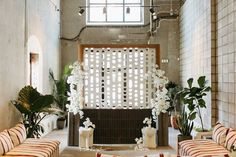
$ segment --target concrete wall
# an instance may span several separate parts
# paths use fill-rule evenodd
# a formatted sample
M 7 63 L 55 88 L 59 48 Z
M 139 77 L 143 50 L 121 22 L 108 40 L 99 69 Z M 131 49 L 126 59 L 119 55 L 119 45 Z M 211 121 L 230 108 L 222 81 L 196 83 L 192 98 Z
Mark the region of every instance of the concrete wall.
M 204 127 L 211 127 L 211 123 L 215 123 L 215 91 L 216 93 L 215 85 L 216 87 L 215 78 L 215 31 L 214 0 L 210 1 L 210 0 L 205 1 L 201 0 L 187 0 L 181 9 L 180 20 L 180 72 L 181 84 L 186 87 L 187 83 L 187 79 L 192 77 L 196 80 L 200 75 L 205 75 L 209 83 L 212 88 L 212 94 L 208 94 L 206 98 L 207 108 L 206 110 L 202 110 L 204 121 Z M 199 121 L 197 120 L 195 125 L 199 125 Z
M 236 94 L 236 69 L 235 65 L 236 59 L 236 15 L 236 1 L 230 0 L 229 1 L 217 0 L 217 6 L 216 4 L 217 12 L 217 19 L 216 17 L 217 25 L 217 48 L 216 59 L 217 67 L 216 65 L 217 77 L 217 86 L 218 90 L 217 97 L 218 120 L 222 122 L 227 126 L 231 127 L 236 128 L 236 98 L 235 100 Z
M 60 0 L 53 0 L 52 2 L 48 0 L 44 0 L 40 1 L 36 0 L 27 0 L 27 7 L 26 24 L 27 22 L 26 29 L 26 37 L 28 42 L 27 45 L 27 57 L 30 52 L 38 53 L 41 67 L 40 68 L 40 82 L 39 91 L 45 94 L 51 94 L 52 89 L 51 88 L 49 78 L 49 67 L 53 70 L 55 76 L 58 77 L 60 72 L 60 42 L 59 38 L 60 34 L 60 12 L 56 10 L 60 8 Z M 45 133 L 47 133 L 56 127 L 56 122 L 57 116 L 48 116 L 42 121 L 42 125 L 43 125 L 45 129 Z M 34 40 L 31 44 L 31 38 L 34 38 Z
M 19 115 L 18 115 L 16 110 L 9 103 L 9 101 L 15 98 L 19 90 L 25 85 L 25 81 L 26 77 L 25 76 L 26 72 L 25 67 L 25 62 L 24 43 L 25 19 L 24 12 L 25 8 L 25 4 L 23 0 L 1 0 L 0 5 L 0 15 L 1 19 L 0 26 L 0 33 L 1 31 L 0 40 L 0 131 L 11 126 L 19 119 Z
M 1 34 L 0 39 L 0 46 L 1 50 L 0 55 L 0 117 L 0 130 L 11 127 L 17 122 L 19 121 L 20 114 L 9 104 L 9 100 L 16 99 L 18 91 L 25 85 L 29 84 L 29 52 L 39 53 L 40 71 L 40 86 L 38 87 L 39 91 L 45 94 L 52 92 L 49 83 L 48 74 L 49 68 L 52 68 L 56 76 L 58 76 L 60 71 L 60 42 L 59 38 L 60 30 L 60 13 L 55 10 L 55 4 L 60 7 L 60 0 L 53 0 L 54 5 L 48 0 L 1 0 L 0 5 L 0 15 L 1 19 L 0 26 L 0 30 Z M 47 118 L 43 124 L 46 126 L 46 131 L 48 131 L 55 127 L 51 120 L 53 118 Z
M 179 63 L 178 59 L 179 55 L 179 50 L 178 37 L 179 31 L 178 24 L 178 20 L 174 20 L 162 21 L 159 28 L 152 38 L 147 37 L 147 31 L 149 30 L 149 26 L 145 27 L 132 28 L 122 27 L 105 27 L 87 28 L 82 32 L 80 37 L 78 41 L 70 41 L 62 40 L 61 44 L 62 48 L 62 67 L 75 61 L 78 59 L 78 51 L 77 47 L 79 43 L 88 44 L 145 44 L 149 43 L 156 44 L 160 44 L 161 52 L 161 59 L 169 59 L 169 63 L 161 64 L 162 69 L 165 70 L 170 80 L 177 82 L 179 82 Z M 78 6 L 82 6 L 85 5 L 85 1 L 71 0 L 69 1 L 62 1 L 62 14 L 61 18 L 62 26 L 62 37 L 68 38 L 72 38 L 78 35 L 81 29 L 81 28 L 85 26 L 85 12 L 82 17 L 78 15 Z M 169 2 L 165 1 L 154 0 L 154 5 L 163 5 L 159 9 L 159 11 L 169 11 L 170 7 Z M 145 23 L 149 23 L 149 12 L 147 7 L 145 10 Z M 174 2 L 174 10 L 179 7 L 178 0 Z M 146 4 L 149 5 L 149 1 L 145 1 Z

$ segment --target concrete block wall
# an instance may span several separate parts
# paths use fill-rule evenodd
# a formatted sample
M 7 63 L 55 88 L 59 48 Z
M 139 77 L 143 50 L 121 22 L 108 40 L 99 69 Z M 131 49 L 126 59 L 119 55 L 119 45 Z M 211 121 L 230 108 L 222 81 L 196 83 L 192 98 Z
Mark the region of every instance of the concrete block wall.
M 55 76 L 59 76 L 60 68 L 60 42 L 59 38 L 60 32 L 60 12 L 55 11 L 55 7 L 51 2 L 60 7 L 60 0 L 39 0 L 0 0 L 0 15 L 1 19 L 0 26 L 0 89 L 0 131 L 13 126 L 19 121 L 21 117 L 19 112 L 10 104 L 10 100 L 16 99 L 19 90 L 29 83 L 29 52 L 40 54 L 40 84 L 39 91 L 44 94 L 52 92 L 49 83 L 49 68 L 53 69 Z M 55 128 L 55 117 L 48 117 L 43 124 L 47 132 Z
M 236 69 L 235 65 L 236 59 L 236 44 L 235 46 L 236 40 L 236 1 L 232 0 L 216 0 L 216 8 L 217 12 L 216 19 L 217 25 L 216 29 L 217 35 L 216 33 L 217 41 L 216 61 L 217 87 L 218 91 L 216 96 L 218 112 L 218 120 L 223 123 L 227 126 L 231 127 L 236 128 L 236 98 L 235 100 L 236 94 Z
M 205 98 L 207 106 L 207 108 L 202 111 L 204 122 L 204 127 L 209 128 L 215 120 L 215 111 L 212 110 L 215 106 L 215 81 L 214 77 L 215 69 L 214 71 L 215 57 L 215 46 L 214 29 L 215 25 L 214 20 L 214 10 L 212 10 L 212 5 L 215 5 L 209 0 L 205 1 L 201 0 L 187 0 L 181 9 L 180 16 L 180 80 L 182 85 L 185 86 L 187 85 L 187 79 L 191 77 L 195 78 L 195 83 L 199 76 L 205 75 L 209 82 L 208 84 L 213 87 L 212 94 L 208 94 Z M 195 123 L 198 127 L 201 124 L 198 118 Z

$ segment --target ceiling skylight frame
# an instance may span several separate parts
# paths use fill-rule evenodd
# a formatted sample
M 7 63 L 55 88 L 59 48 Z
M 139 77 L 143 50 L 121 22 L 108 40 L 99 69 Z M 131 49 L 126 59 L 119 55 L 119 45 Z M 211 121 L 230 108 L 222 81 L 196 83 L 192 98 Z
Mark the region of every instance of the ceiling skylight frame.
M 103 3 L 90 3 L 90 0 L 86 0 L 86 5 L 89 7 L 86 7 L 86 25 L 101 26 L 107 26 L 111 25 L 112 26 L 117 25 L 115 26 L 124 25 L 144 25 L 144 13 L 143 0 L 140 0 L 140 3 L 126 3 L 125 0 L 121 3 L 108 3 L 108 0 L 104 0 L 106 1 Z M 107 13 L 107 11 L 109 7 L 113 7 L 114 9 L 117 7 L 122 8 L 122 13 L 123 15 L 122 20 L 114 21 L 109 20 L 108 17 L 109 13 Z M 105 17 L 101 17 L 105 19 L 103 20 L 95 20 L 91 19 L 90 14 L 91 16 L 91 8 L 97 8 L 101 7 L 100 9 L 100 13 L 102 8 L 103 8 L 103 13 Z M 128 16 L 128 14 L 126 11 L 127 7 L 131 8 L 130 11 L 132 14 L 132 9 L 133 7 L 138 8 L 139 16 L 139 20 L 126 20 Z M 105 14 L 104 12 L 104 7 L 106 10 Z

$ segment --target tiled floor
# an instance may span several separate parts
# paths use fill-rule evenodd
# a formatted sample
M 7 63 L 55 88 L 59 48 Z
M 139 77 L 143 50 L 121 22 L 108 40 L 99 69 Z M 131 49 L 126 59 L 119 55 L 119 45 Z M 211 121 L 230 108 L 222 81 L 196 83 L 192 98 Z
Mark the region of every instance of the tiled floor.
M 159 152 L 169 152 L 175 154 L 177 146 L 175 145 L 177 144 L 176 139 L 178 132 L 177 130 L 170 128 L 169 129 L 169 147 L 158 147 L 157 149 L 142 151 L 134 151 L 133 149 L 116 151 L 104 151 L 97 149 L 90 150 L 80 149 L 77 147 L 71 147 L 67 146 L 67 128 L 66 128 L 62 130 L 56 130 L 50 133 L 44 137 L 42 138 L 55 139 L 59 141 L 60 141 L 60 156 L 63 157 L 74 157 L 78 156 L 85 157 L 95 157 L 95 155 L 97 151 L 104 152 L 107 154 L 114 154 L 125 156 L 132 154 L 133 156 L 140 155 L 151 154 Z

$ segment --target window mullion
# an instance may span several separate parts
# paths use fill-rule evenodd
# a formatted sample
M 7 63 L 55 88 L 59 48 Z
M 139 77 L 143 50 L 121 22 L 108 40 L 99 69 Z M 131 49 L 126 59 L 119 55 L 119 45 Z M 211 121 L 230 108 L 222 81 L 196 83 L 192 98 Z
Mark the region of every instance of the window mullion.
M 108 0 L 106 0 L 105 5 L 106 11 L 105 15 L 106 13 L 105 17 L 105 21 L 108 22 L 107 19 L 107 14 L 108 10 L 107 5 L 108 7 L 107 1 Z
M 125 22 L 125 12 L 126 14 L 125 5 L 125 0 L 123 0 L 123 22 Z
M 141 6 L 142 5 L 142 1 L 139 2 L 141 3 L 127 3 L 125 2 L 127 1 L 123 0 L 119 3 L 108 3 L 108 0 L 104 0 L 103 2 L 97 1 L 99 0 L 95 1 L 87 0 L 87 5 L 88 7 L 86 12 L 87 20 L 87 25 L 135 25 L 135 24 L 139 25 L 143 25 L 144 23 L 143 15 L 141 14 L 144 14 L 143 9 L 137 7 L 140 5 Z M 132 10 L 130 14 L 126 14 L 126 8 L 127 6 L 133 8 L 130 10 Z M 104 16 L 102 9 L 104 9 L 100 7 L 104 6 L 106 10 L 106 12 Z M 112 6 L 113 8 L 109 8 L 110 11 L 108 13 L 108 7 L 110 7 Z M 119 16 L 115 16 L 116 12 L 120 15 Z M 115 12 L 110 9 L 112 9 L 115 8 L 116 11 Z M 116 8 L 114 7 L 118 7 L 119 8 Z M 122 16 L 121 14 L 122 12 Z

